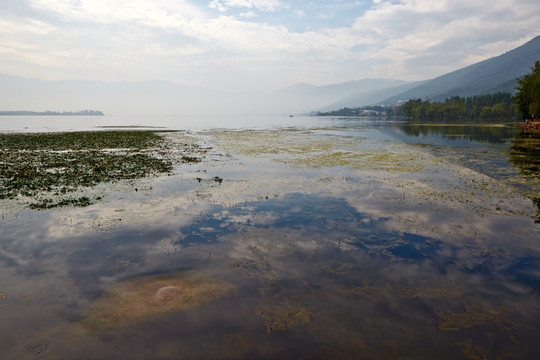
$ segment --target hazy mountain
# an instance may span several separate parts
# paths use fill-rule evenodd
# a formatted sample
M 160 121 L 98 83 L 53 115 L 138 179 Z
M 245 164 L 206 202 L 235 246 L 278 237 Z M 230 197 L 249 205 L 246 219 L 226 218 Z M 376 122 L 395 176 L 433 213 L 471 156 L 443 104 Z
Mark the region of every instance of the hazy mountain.
M 349 95 L 327 106 L 317 109 L 317 111 L 327 111 L 347 107 L 351 108 L 380 103 L 389 97 L 391 97 L 416 87 L 425 81 L 419 82 L 412 82 L 393 87 L 375 90 L 366 90 Z
M 432 79 L 420 85 L 384 100 L 384 103 L 389 104 L 402 100 L 421 98 L 427 97 L 434 101 L 439 101 L 451 96 L 469 96 L 479 94 L 487 94 L 497 92 L 514 92 L 516 84 L 515 79 L 529 73 L 536 60 L 540 60 L 540 35 L 525 44 L 503 54 Z
M 274 92 L 228 93 L 198 87 L 186 86 L 164 81 L 130 82 L 74 81 L 49 81 L 23 78 L 0 74 L 0 110 L 63 111 L 73 111 L 85 109 L 101 110 L 109 115 L 244 115 L 303 113 L 330 104 L 351 94 L 382 90 L 407 83 L 401 80 L 379 79 L 367 79 L 323 86 L 304 84 L 297 84 Z
M 343 101 L 344 98 L 349 98 L 357 94 L 366 94 L 384 92 L 384 90 L 394 88 L 401 85 L 408 84 L 407 81 L 390 79 L 361 79 L 363 80 L 351 81 L 342 83 L 319 86 L 308 84 L 297 84 L 274 92 L 269 94 L 269 98 L 276 103 L 294 103 L 297 112 L 306 112 L 309 110 L 317 109 L 330 106 L 335 103 Z M 383 99 L 395 93 L 391 94 L 377 99 Z
M 161 81 L 139 82 L 114 82 L 110 83 L 98 81 L 51 81 L 28 79 L 0 74 L 0 110 L 28 110 L 41 111 L 46 110 L 61 111 L 86 109 L 103 110 L 106 114 L 159 115 L 182 113 L 188 114 L 195 113 L 199 107 L 208 107 L 208 102 L 203 99 L 215 99 L 215 101 L 223 101 L 223 97 L 210 90 L 196 87 L 189 87 Z

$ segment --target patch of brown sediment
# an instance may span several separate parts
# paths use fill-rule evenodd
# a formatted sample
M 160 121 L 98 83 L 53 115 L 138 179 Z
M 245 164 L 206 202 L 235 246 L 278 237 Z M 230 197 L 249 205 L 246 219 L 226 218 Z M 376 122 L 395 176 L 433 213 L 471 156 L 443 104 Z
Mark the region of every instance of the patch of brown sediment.
M 120 328 L 151 320 L 167 313 L 188 309 L 203 305 L 232 294 L 237 290 L 232 284 L 224 281 L 213 279 L 201 273 L 189 271 L 185 272 L 145 276 L 130 279 L 113 285 L 106 290 L 104 294 L 93 303 L 84 314 L 81 323 L 85 329 L 95 332 L 102 332 Z

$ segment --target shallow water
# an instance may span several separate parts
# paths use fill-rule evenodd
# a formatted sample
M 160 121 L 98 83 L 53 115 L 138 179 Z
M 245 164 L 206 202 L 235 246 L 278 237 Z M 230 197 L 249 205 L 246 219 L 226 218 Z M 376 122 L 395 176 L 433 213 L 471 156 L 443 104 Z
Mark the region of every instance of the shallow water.
M 81 124 L 60 119 L 32 129 L 33 120 L 16 128 L 4 122 L 3 131 L 46 131 L 94 129 L 98 126 L 156 126 L 183 131 L 211 149 L 202 163 L 178 165 L 170 176 L 140 180 L 135 191 L 133 184 L 109 186 L 99 203 L 83 208 L 66 207 L 38 212 L 4 203 L 0 225 L 0 356 L 4 359 L 108 359 L 243 359 L 360 358 L 379 359 L 534 358 L 540 351 L 536 336 L 540 322 L 540 224 L 535 223 L 539 190 L 535 159 L 539 142 L 509 126 L 421 127 L 365 119 L 271 118 L 234 123 L 219 119 L 184 122 L 160 119 L 116 119 L 104 117 Z M 107 290 L 157 274 L 182 273 L 186 271 L 200 273 L 233 286 L 237 291 L 221 298 L 103 332 L 88 331 L 82 319 Z M 123 314 L 113 308 L 108 313 Z

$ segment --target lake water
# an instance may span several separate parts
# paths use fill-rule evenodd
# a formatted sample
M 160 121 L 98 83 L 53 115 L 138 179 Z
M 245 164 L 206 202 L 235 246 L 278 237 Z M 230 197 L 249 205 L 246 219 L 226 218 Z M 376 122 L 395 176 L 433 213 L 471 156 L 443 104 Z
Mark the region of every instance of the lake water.
M 1 132 L 67 131 L 139 126 L 181 130 L 165 135 L 177 140 L 187 136 L 210 149 L 201 163 L 178 165 L 171 175 L 100 187 L 101 201 L 84 208 L 65 207 L 49 210 L 30 210 L 4 200 L 0 225 L 0 358 L 7 359 L 419 359 L 537 358 L 540 350 L 537 336 L 540 324 L 540 226 L 537 206 L 540 200 L 539 156 L 540 140 L 510 125 L 427 126 L 377 120 L 298 117 L 226 118 L 105 118 L 31 117 L 0 118 Z M 162 313 L 153 312 L 159 301 L 173 303 L 178 285 L 161 280 L 151 298 L 141 289 L 166 274 L 180 274 L 182 284 L 195 283 L 182 294 L 190 303 Z M 130 301 L 110 300 L 114 291 Z

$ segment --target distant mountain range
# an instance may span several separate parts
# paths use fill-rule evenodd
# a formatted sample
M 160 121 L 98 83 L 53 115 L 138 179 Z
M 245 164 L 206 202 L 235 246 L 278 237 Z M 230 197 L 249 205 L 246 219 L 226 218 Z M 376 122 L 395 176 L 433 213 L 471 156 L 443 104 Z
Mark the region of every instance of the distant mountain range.
M 535 61 L 540 59 L 540 35 L 525 44 L 506 53 L 429 80 L 416 82 L 388 79 L 366 79 L 322 86 L 307 84 L 298 84 L 272 92 L 258 92 L 242 93 L 216 91 L 200 87 L 186 86 L 164 81 L 130 82 L 76 81 L 50 81 L 24 78 L 0 74 L 0 111 L 22 110 L 29 111 L 67 111 L 81 109 L 99 109 L 108 115 L 244 115 L 262 115 L 297 114 L 374 104 L 390 104 L 414 98 L 428 98 L 435 101 L 456 95 L 465 96 L 503 91 L 514 92 L 515 79 L 529 72 Z

